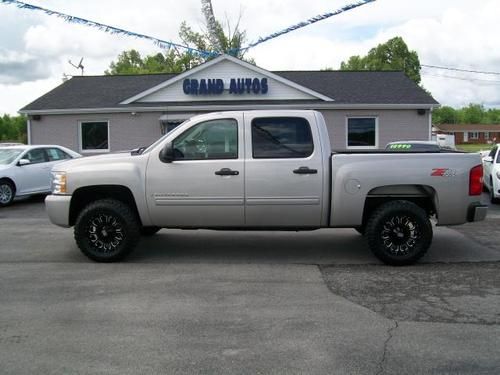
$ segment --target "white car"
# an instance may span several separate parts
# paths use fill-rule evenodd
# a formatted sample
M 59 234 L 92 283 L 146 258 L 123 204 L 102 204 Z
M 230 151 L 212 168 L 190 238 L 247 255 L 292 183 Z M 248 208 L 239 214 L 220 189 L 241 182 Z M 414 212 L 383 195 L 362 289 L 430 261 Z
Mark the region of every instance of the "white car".
M 0 147 L 0 207 L 8 205 L 17 197 L 51 192 L 51 169 L 55 164 L 65 160 L 81 157 L 81 155 L 71 150 L 61 146 L 51 145 L 21 145 L 15 146 Z
M 500 144 L 496 144 L 491 150 L 488 155 L 483 158 L 484 180 L 484 184 L 485 188 L 489 191 L 490 195 L 490 199 L 492 203 L 498 203 L 500 196 L 500 157 L 499 148 Z

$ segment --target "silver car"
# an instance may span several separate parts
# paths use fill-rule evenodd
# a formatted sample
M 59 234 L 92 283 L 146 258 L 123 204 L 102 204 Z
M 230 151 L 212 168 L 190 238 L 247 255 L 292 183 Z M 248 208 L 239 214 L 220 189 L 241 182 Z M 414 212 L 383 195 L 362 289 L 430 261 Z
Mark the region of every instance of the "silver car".
M 50 173 L 53 166 L 58 163 L 65 160 L 81 157 L 81 155 L 65 147 L 54 145 L 38 145 L 34 146 L 24 145 L 17 145 L 13 146 L 0 146 L 0 207 L 11 204 L 15 197 L 27 196 L 35 194 L 48 193 L 51 191 L 50 181 L 51 177 Z

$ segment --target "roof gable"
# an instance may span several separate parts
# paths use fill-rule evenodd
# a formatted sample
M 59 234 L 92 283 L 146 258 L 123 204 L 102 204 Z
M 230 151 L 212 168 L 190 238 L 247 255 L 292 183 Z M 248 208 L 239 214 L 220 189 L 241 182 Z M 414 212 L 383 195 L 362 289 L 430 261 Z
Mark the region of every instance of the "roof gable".
M 313 99 L 325 101 L 334 101 L 331 97 L 314 91 L 302 85 L 228 55 L 224 55 L 219 57 L 137 94 L 121 102 L 121 104 L 165 102 L 198 102 L 210 100 L 232 101 L 245 100 L 309 100 Z

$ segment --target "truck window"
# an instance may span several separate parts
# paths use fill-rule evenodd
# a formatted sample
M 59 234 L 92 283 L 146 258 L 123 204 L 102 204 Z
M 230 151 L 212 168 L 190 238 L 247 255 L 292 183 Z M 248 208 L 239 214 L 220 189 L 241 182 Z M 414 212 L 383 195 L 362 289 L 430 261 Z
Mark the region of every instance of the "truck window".
M 306 119 L 297 117 L 263 117 L 253 119 L 251 126 L 252 132 L 252 142 L 253 158 L 305 158 L 311 155 L 314 149 L 310 125 Z
M 200 123 L 188 129 L 173 141 L 173 146 L 176 160 L 194 160 L 217 159 L 238 159 L 238 130 L 237 121 L 233 119 L 218 119 Z

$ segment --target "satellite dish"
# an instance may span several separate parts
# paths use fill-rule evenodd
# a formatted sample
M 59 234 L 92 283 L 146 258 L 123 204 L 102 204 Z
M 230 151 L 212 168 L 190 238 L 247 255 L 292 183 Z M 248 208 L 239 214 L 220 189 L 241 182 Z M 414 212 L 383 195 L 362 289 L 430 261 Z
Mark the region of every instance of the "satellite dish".
M 84 66 L 82 64 L 84 58 L 83 57 L 79 60 L 81 61 L 76 65 L 70 60 L 68 60 L 68 63 L 74 67 L 74 68 L 79 69 L 81 70 L 81 74 L 83 77 L 84 71 Z

